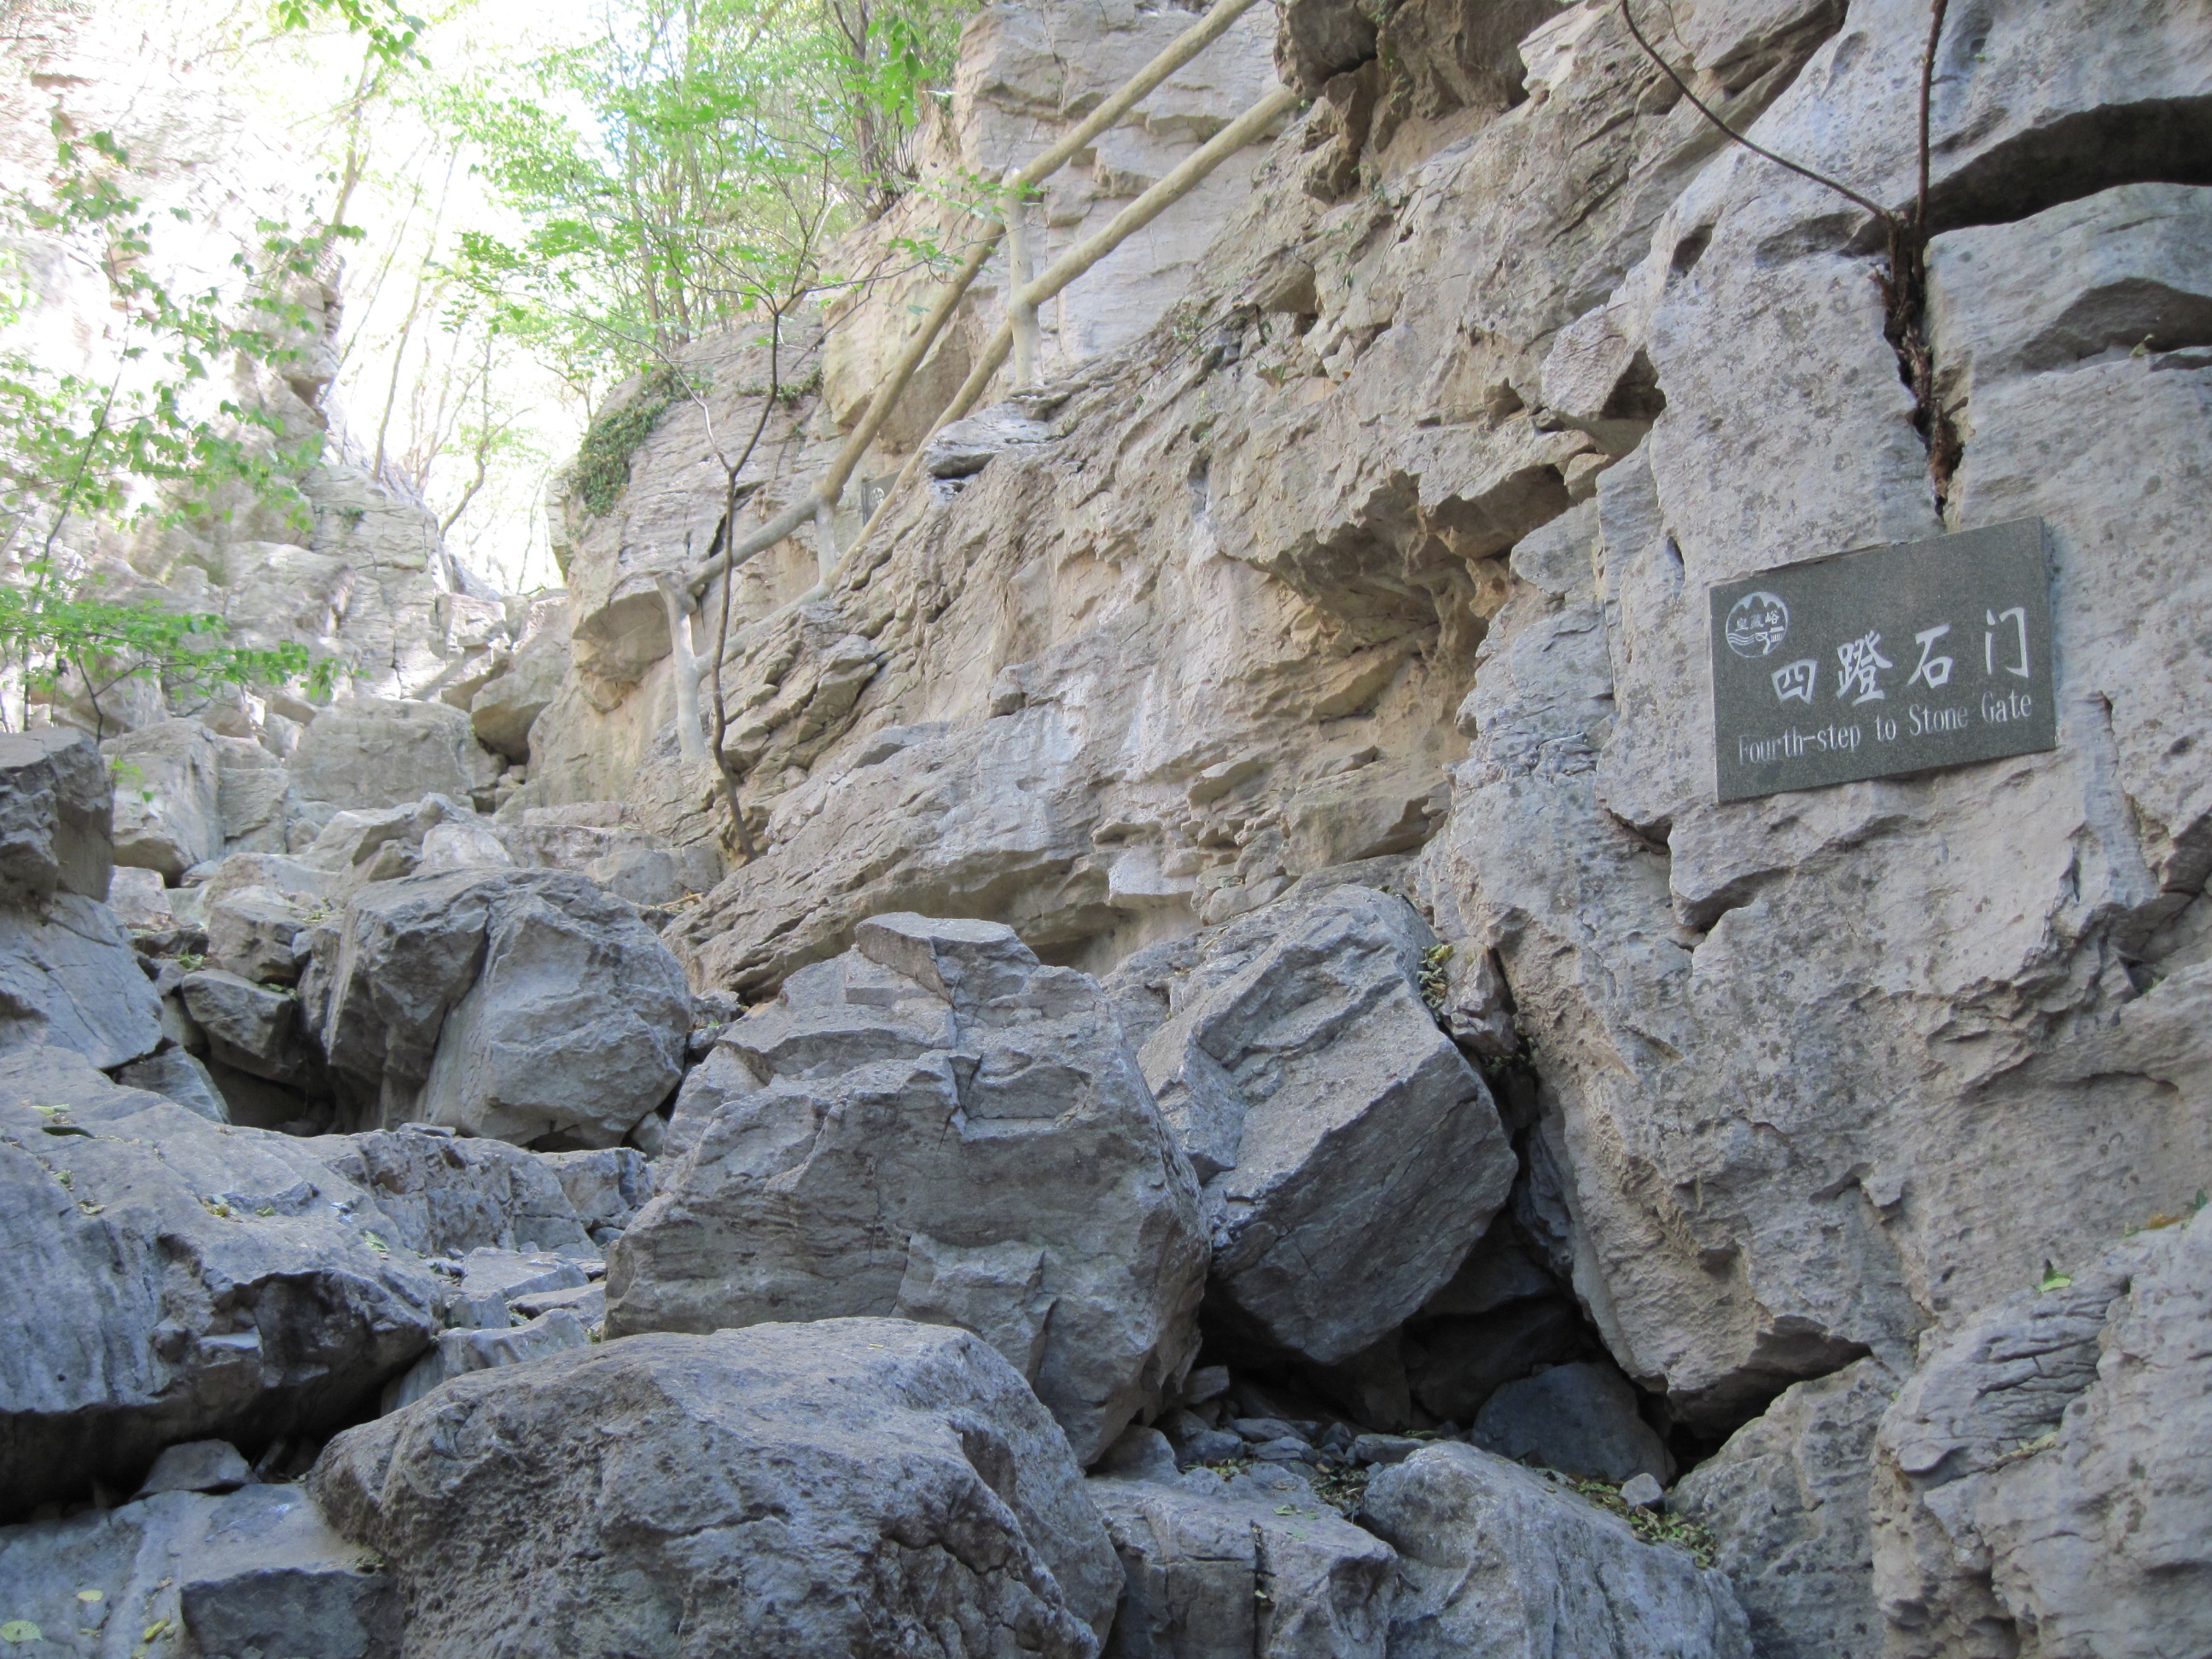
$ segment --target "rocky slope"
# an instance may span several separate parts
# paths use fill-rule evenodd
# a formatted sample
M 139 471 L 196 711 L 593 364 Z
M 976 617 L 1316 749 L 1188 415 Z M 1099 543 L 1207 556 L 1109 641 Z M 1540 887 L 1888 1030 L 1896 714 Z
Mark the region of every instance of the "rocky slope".
M 811 540 L 772 548 L 731 578 L 730 739 L 759 857 L 737 859 L 711 769 L 684 764 L 659 581 L 726 532 L 710 432 L 758 410 L 762 357 L 746 337 L 699 347 L 716 390 L 659 416 L 608 513 L 567 503 L 567 594 L 534 605 L 471 596 L 428 544 L 407 602 L 286 624 L 394 666 L 331 708 L 143 709 L 104 744 L 58 723 L 0 740 L 0 1146 L 13 1348 L 0 1358 L 0 1641 L 56 1654 L 843 1653 L 2170 1659 L 2212 1649 L 2209 777 L 2199 760 L 2212 429 L 2212 14 L 2197 0 L 1951 9 L 1933 61 L 1926 337 L 1957 465 L 1931 461 L 1881 311 L 1882 228 L 1863 207 L 1725 142 L 1605 4 L 1291 2 L 1251 17 L 1093 154 L 1040 216 L 1055 248 L 1139 191 L 1281 74 L 1312 101 L 1049 319 L 1047 379 L 939 438 L 921 486 L 817 587 Z M 2055 750 L 1948 770 L 1720 804 L 1706 758 L 1706 588 L 1832 552 L 2029 517 L 2047 526 L 2060 708 Z M 1686 0 L 1644 18 L 1696 95 L 1767 145 L 1897 210 L 1913 200 L 1926 7 L 1898 0 Z M 997 169 L 1048 142 L 1188 17 L 1058 3 L 991 8 L 971 25 L 939 164 Z M 744 484 L 740 532 L 805 489 L 902 337 L 917 294 L 888 283 L 830 318 Z M 998 320 L 1004 276 L 975 293 L 863 474 L 867 509 Z M 382 568 L 334 541 L 239 557 L 252 570 Z M 919 197 L 874 236 L 914 235 L 945 211 Z

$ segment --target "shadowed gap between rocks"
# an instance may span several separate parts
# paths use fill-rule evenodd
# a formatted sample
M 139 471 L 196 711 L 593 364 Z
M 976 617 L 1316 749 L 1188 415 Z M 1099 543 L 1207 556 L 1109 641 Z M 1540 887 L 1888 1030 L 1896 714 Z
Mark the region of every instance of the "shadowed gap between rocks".
M 2053 208 L 2124 185 L 2146 183 L 2212 185 L 2212 97 L 2148 100 L 2078 112 L 1993 146 L 1929 189 L 1929 234 L 2017 222 Z
M 1320 1451 L 1373 1462 L 1392 1460 L 1426 1440 L 1461 1437 L 1520 1462 L 1618 1486 L 1644 1472 L 1668 1485 L 1717 1450 L 1735 1427 L 1703 1431 L 1673 1419 L 1662 1395 L 1638 1388 L 1620 1369 L 1570 1288 L 1571 1231 L 1557 1174 L 1536 1135 L 1539 1080 L 1525 1058 L 1483 1068 L 1513 1139 L 1518 1166 L 1510 1199 L 1450 1281 L 1395 1332 L 1335 1365 L 1316 1364 L 1268 1342 L 1222 1297 L 1210 1296 L 1200 1314 L 1202 1346 L 1188 1398 L 1159 1419 L 1184 1466 L 1239 1461 L 1310 1462 Z M 1765 1409 L 1765 1396 L 1742 1419 Z

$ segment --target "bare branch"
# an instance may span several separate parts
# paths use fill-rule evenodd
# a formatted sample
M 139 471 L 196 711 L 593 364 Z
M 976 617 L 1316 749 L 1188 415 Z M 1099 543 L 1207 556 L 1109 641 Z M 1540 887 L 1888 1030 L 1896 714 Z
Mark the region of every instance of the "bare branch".
M 1894 213 L 1838 181 L 1762 146 L 1734 128 L 1703 100 L 1644 35 L 1635 19 L 1628 0 L 1620 0 L 1620 13 L 1630 33 L 1644 52 L 1662 70 L 1698 112 L 1732 142 L 1796 173 L 1839 194 L 1869 211 L 1894 232 L 1899 222 Z

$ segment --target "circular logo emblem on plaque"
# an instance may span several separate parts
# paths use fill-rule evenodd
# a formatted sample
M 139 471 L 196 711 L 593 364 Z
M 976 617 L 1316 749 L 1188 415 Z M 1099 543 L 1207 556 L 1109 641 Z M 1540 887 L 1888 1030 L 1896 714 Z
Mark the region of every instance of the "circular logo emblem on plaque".
M 1747 658 L 1765 657 L 1779 648 L 1786 638 L 1790 621 L 1788 607 L 1781 597 L 1761 590 L 1742 597 L 1730 608 L 1724 623 L 1724 636 L 1730 649 L 1737 655 Z

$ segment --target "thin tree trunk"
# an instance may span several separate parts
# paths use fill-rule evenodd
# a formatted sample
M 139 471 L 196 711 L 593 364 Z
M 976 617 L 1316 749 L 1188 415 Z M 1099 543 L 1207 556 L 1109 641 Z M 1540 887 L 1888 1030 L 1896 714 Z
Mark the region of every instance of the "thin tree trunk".
M 728 757 L 726 746 L 728 726 L 727 700 L 724 686 L 735 562 L 731 561 L 725 571 L 712 666 L 712 755 L 720 775 L 738 848 L 749 864 L 757 854 L 744 818 L 740 791 L 742 781 Z M 744 449 L 733 464 L 725 458 L 726 497 L 722 535 L 726 550 L 735 544 L 738 477 L 757 449 L 780 390 L 780 349 L 781 308 L 770 311 L 771 331 L 768 380 L 761 411 Z

